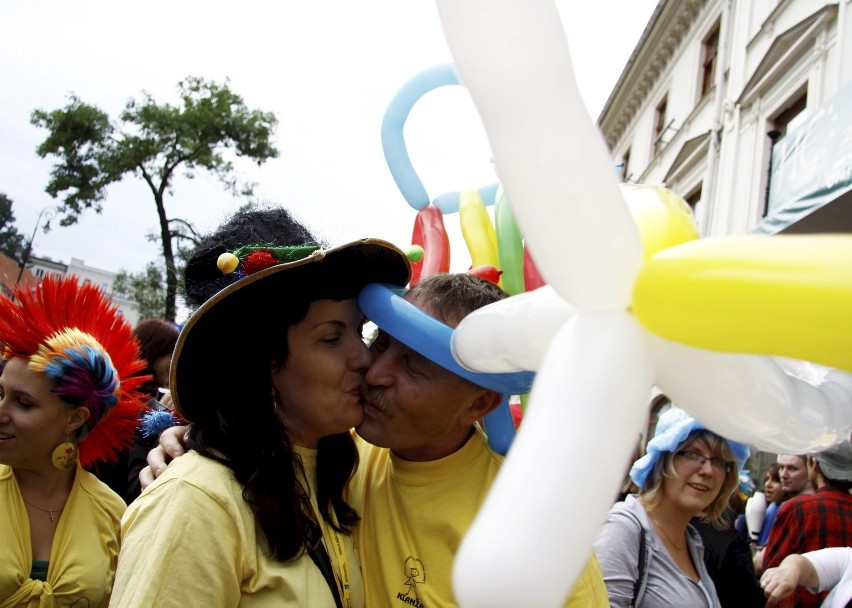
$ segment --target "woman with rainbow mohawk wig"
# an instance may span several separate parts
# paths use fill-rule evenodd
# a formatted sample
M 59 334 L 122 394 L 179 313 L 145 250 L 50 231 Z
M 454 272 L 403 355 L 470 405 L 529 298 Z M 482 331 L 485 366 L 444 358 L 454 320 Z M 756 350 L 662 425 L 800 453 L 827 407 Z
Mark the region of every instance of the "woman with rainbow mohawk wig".
M 41 285 L 18 285 L 10 297 L 0 295 L 0 342 L 4 351 L 0 379 L 0 551 L 0 607 L 107 606 L 118 556 L 120 521 L 126 505 L 116 494 L 83 467 L 114 458 L 131 444 L 146 397 L 138 388 L 147 378 L 135 374 L 145 367 L 131 328 L 108 298 L 94 285 L 80 285 L 75 278 L 46 278 Z

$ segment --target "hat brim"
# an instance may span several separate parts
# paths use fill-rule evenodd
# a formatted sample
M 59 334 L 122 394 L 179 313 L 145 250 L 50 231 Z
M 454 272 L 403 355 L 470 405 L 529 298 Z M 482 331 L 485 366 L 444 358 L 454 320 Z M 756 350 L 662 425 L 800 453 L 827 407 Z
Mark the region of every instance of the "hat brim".
M 317 251 L 303 259 L 273 266 L 248 276 L 228 286 L 210 298 L 188 319 L 177 341 L 170 370 L 170 388 L 176 411 L 187 421 L 194 422 L 207 409 L 216 407 L 209 400 L 209 386 L 220 381 L 222 370 L 229 369 L 228 359 L 236 357 L 248 365 L 263 364 L 252 360 L 260 342 L 282 338 L 270 334 L 269 329 L 283 298 L 299 296 L 311 298 L 312 289 L 305 290 L 307 285 L 331 287 L 337 299 L 356 298 L 365 285 L 376 282 L 405 286 L 410 277 L 410 266 L 404 253 L 390 243 L 377 239 L 363 239 L 345 245 Z

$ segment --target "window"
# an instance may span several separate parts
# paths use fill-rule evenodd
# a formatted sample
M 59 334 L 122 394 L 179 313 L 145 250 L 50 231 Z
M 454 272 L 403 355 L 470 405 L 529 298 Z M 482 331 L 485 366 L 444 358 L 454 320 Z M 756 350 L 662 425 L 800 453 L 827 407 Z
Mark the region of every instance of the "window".
M 762 216 L 766 217 L 771 210 L 771 197 L 773 174 L 773 152 L 775 148 L 788 132 L 804 122 L 808 118 L 807 105 L 807 82 L 785 102 L 767 122 L 767 136 L 769 141 L 768 160 L 766 171 L 766 181 L 764 197 L 764 206 Z M 781 162 L 778 167 L 782 169 L 785 163 Z
M 807 90 L 806 86 L 800 92 L 795 95 L 786 103 L 782 106 L 776 114 L 769 122 L 769 131 L 774 131 L 778 133 L 777 138 L 784 137 L 788 130 L 794 129 L 807 118 Z
M 622 182 L 627 182 L 631 174 L 628 173 L 629 164 L 630 156 L 630 148 L 628 148 L 622 156 L 622 160 L 619 166 L 619 172 L 620 178 Z
M 701 81 L 700 96 L 703 98 L 715 84 L 720 36 L 720 24 L 718 21 L 702 43 L 702 52 Z
M 699 225 L 699 218 L 702 214 L 702 194 L 703 182 L 700 183 L 684 197 L 684 200 L 692 210 L 694 219 L 697 226 Z
M 699 184 L 697 188 L 696 188 L 685 197 L 684 198 L 685 202 L 695 211 L 696 207 L 701 200 L 702 192 L 702 184 Z
M 652 157 L 655 157 L 661 150 L 663 146 L 662 138 L 666 130 L 667 96 L 665 96 L 657 106 L 655 110 L 654 124 L 652 153 Z

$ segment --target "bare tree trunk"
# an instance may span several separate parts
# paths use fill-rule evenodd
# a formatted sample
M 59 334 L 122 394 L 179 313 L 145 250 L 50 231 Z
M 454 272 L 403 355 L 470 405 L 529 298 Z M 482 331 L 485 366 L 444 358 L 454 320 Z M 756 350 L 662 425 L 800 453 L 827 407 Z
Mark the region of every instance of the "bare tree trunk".
M 163 195 L 161 192 L 156 192 L 155 198 L 160 225 L 162 248 L 166 271 L 166 293 L 164 317 L 167 321 L 174 322 L 176 318 L 177 273 L 172 245 L 172 237 L 164 206 Z

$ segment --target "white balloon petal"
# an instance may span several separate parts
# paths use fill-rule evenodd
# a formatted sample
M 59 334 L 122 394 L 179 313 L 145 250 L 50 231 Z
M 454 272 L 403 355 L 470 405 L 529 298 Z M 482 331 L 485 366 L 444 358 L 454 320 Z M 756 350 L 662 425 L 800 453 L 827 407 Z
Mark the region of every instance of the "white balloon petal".
M 826 375 L 822 384 L 816 386 L 788 372 L 772 357 L 705 351 L 650 335 L 651 349 L 657 367 L 656 382 L 661 391 L 712 430 L 730 439 L 773 453 L 802 453 L 824 449 L 849 436 L 852 426 L 852 376 L 835 370 Z
M 507 458 L 475 522 L 460 547 L 454 567 L 454 588 L 460 605 L 474 607 L 560 606 L 590 555 L 592 543 L 629 465 L 629 458 L 635 448 L 652 386 L 652 370 L 647 355 L 646 333 L 628 312 L 581 314 L 570 321 L 555 335 L 535 382 L 525 417 Z M 570 513 L 570 525 L 553 525 L 559 513 Z M 593 456 L 593 462 L 580 462 Z
M 545 286 L 530 292 L 526 292 L 481 308 L 464 318 L 454 330 L 451 343 L 452 353 L 456 360 L 467 369 L 493 373 L 529 370 L 538 370 L 547 348 L 556 332 L 575 312 L 575 308 L 559 296 L 551 286 Z
M 437 5 L 460 80 L 468 88 L 485 126 L 502 183 L 511 202 L 515 218 L 543 277 L 566 299 L 582 309 L 624 310 L 629 304 L 633 283 L 642 261 L 642 248 L 637 230 L 620 191 L 603 139 L 586 111 L 575 82 L 564 32 L 556 6 L 549 0 L 438 0 Z
M 814 383 L 787 372 L 772 358 L 707 352 L 657 339 L 637 324 L 630 312 L 634 283 L 644 258 L 639 232 L 616 182 L 615 173 L 601 135 L 587 114 L 578 93 L 561 21 L 552 0 L 435 0 L 461 82 L 468 88 L 486 128 L 499 174 L 519 228 L 550 291 L 511 298 L 472 315 L 458 326 L 452 350 L 463 365 L 482 371 L 539 370 L 519 433 L 478 517 L 460 547 L 454 567 L 454 589 L 461 606 L 560 606 L 591 550 L 592 542 L 623 478 L 645 418 L 650 386 L 655 382 L 670 397 L 716 433 L 766 450 L 797 453 L 825 447 L 850 433 L 852 378 L 837 371 Z M 650 208 L 634 197 L 633 206 L 651 252 L 696 237 L 686 204 L 674 224 L 656 225 L 657 199 Z M 594 455 L 593 465 L 582 462 Z

